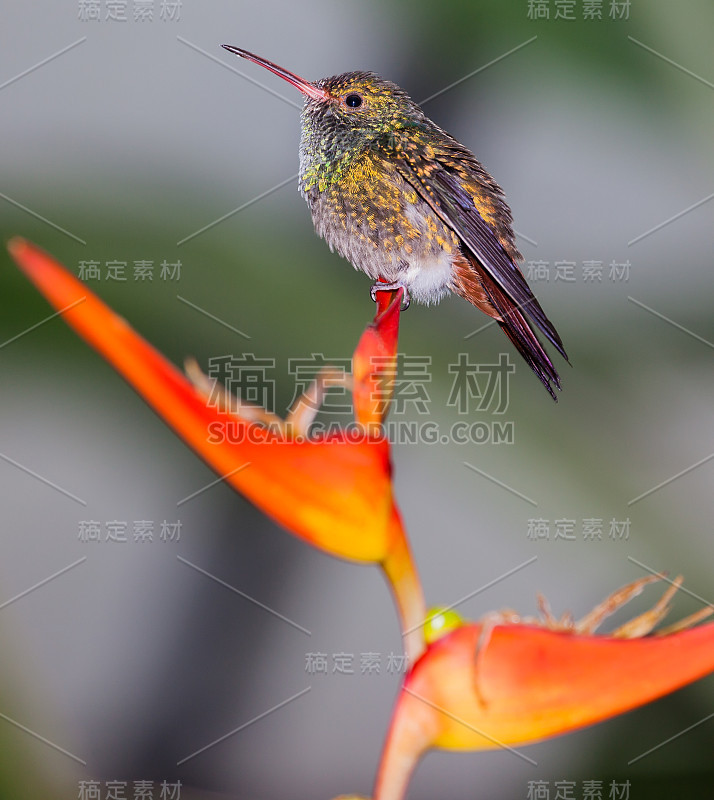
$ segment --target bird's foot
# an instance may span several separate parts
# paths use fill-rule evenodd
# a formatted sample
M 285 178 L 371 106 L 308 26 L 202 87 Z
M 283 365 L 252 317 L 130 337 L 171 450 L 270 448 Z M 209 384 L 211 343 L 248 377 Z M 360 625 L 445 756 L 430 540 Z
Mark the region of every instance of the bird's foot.
M 402 283 L 398 281 L 388 283 L 380 281 L 378 281 L 371 286 L 370 292 L 372 300 L 376 302 L 376 293 L 382 291 L 395 291 L 399 289 L 403 289 L 403 297 L 400 311 L 404 311 L 410 306 L 410 297 L 406 286 Z

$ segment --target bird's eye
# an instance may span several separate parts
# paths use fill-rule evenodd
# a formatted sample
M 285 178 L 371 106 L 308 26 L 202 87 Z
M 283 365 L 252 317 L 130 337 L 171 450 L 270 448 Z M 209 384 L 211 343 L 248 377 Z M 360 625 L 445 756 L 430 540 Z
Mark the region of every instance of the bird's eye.
M 345 103 L 348 107 L 353 108 L 357 108 L 362 105 L 363 99 L 361 95 L 354 93 L 349 93 L 345 98 Z

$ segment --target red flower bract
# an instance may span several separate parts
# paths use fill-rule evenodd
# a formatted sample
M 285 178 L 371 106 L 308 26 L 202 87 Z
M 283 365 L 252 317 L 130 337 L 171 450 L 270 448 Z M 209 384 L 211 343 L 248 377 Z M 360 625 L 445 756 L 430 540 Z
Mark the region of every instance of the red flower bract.
M 528 744 L 609 718 L 655 699 L 714 671 L 714 623 L 668 635 L 628 639 L 558 632 L 524 624 L 497 625 L 489 632 L 486 645 L 480 651 L 482 624 L 464 624 L 432 643 L 406 676 L 394 710 L 375 789 L 374 800 L 398 800 L 403 797 L 410 776 L 419 759 L 427 749 L 477 750 Z
M 306 437 L 276 436 L 255 422 L 222 411 L 207 402 L 203 393 L 62 265 L 33 244 L 18 238 L 11 241 L 8 248 L 19 266 L 76 332 L 114 367 L 156 411 L 225 481 L 297 536 L 332 555 L 361 562 L 381 564 L 389 578 L 402 618 L 403 630 L 411 631 L 407 642 L 410 656 L 415 659 L 423 647 L 418 628 L 425 614 L 421 590 L 392 491 L 389 443 L 377 428 L 385 413 L 376 414 L 374 387 L 389 360 L 395 357 L 402 292 L 378 292 L 378 313 L 374 323 L 366 329 L 355 354 L 354 396 L 357 420 L 363 428 L 355 432 L 338 431 L 316 441 Z M 231 437 L 213 435 L 230 421 Z

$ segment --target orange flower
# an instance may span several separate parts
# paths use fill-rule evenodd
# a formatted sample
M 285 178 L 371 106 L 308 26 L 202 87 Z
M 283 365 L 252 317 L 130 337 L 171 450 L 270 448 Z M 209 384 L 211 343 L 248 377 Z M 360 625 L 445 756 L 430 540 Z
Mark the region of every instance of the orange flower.
M 319 440 L 293 433 L 288 426 L 280 430 L 254 422 L 246 405 L 244 414 L 229 414 L 207 402 L 206 393 L 188 379 L 57 261 L 29 242 L 18 238 L 11 240 L 8 250 L 21 268 L 75 331 L 113 366 L 194 451 L 228 483 L 299 538 L 335 556 L 382 566 L 392 587 L 400 613 L 408 654 L 413 661 L 424 648 L 420 628 L 425 613 L 421 588 L 392 491 L 389 443 L 379 430 L 386 408 L 377 409 L 376 400 L 384 407 L 388 383 L 379 395 L 374 392 L 396 351 L 402 291 L 377 293 L 378 313 L 373 324 L 365 330 L 354 356 L 353 390 L 358 429 L 334 432 Z M 271 416 L 264 412 L 251 415 L 263 419 Z M 219 435 L 230 425 L 230 436 Z
M 374 800 L 402 800 L 413 768 L 428 749 L 475 750 L 524 745 L 592 724 L 640 706 L 714 671 L 714 624 L 681 630 L 712 611 L 707 608 L 676 626 L 677 633 L 642 637 L 666 612 L 672 589 L 654 609 L 606 636 L 578 633 L 586 621 L 591 632 L 604 618 L 653 579 L 642 579 L 614 594 L 580 623 L 548 617 L 544 624 L 498 623 L 499 614 L 475 624 L 451 623 L 449 632 L 433 641 L 408 673 L 397 700 L 376 783 Z M 675 591 L 682 579 L 672 582 Z
M 364 333 L 354 355 L 353 394 L 359 436 L 341 430 L 313 440 L 278 420 L 277 432 L 270 427 L 278 418 L 244 403 L 237 414 L 228 414 L 205 401 L 211 382 L 192 366 L 192 383 L 58 263 L 30 243 L 15 238 L 9 249 L 22 269 L 83 338 L 103 355 L 168 423 L 226 481 L 300 538 L 334 555 L 382 567 L 392 587 L 400 614 L 411 666 L 400 689 L 376 782 L 374 800 L 402 800 L 417 760 L 430 748 L 470 750 L 523 745 L 592 724 L 650 701 L 714 670 L 714 623 L 690 630 L 689 626 L 712 610 L 706 609 L 660 636 L 646 636 L 665 614 L 680 577 L 653 608 L 606 636 L 592 635 L 603 619 L 657 578 L 644 578 L 616 592 L 579 622 L 555 618 L 541 600 L 542 620 L 525 620 L 506 612 L 464 625 L 453 612 L 442 612 L 427 620 L 426 638 L 421 624 L 425 615 L 421 589 L 392 490 L 389 442 L 379 432 L 389 398 L 397 344 L 401 292 L 379 292 L 377 317 Z M 229 440 L 208 433 L 230 420 L 235 435 Z

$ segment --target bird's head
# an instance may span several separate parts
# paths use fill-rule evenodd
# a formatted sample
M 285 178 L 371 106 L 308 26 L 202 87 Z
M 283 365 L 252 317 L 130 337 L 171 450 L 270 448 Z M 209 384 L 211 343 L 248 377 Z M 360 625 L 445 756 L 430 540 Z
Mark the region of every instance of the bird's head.
M 225 49 L 262 66 L 287 81 L 301 92 L 305 98 L 302 116 L 304 129 L 320 138 L 333 136 L 346 143 L 352 134 L 357 140 L 376 136 L 420 123 L 425 117 L 418 105 L 397 85 L 371 72 L 351 72 L 310 82 L 267 60 L 237 47 L 222 45 Z

